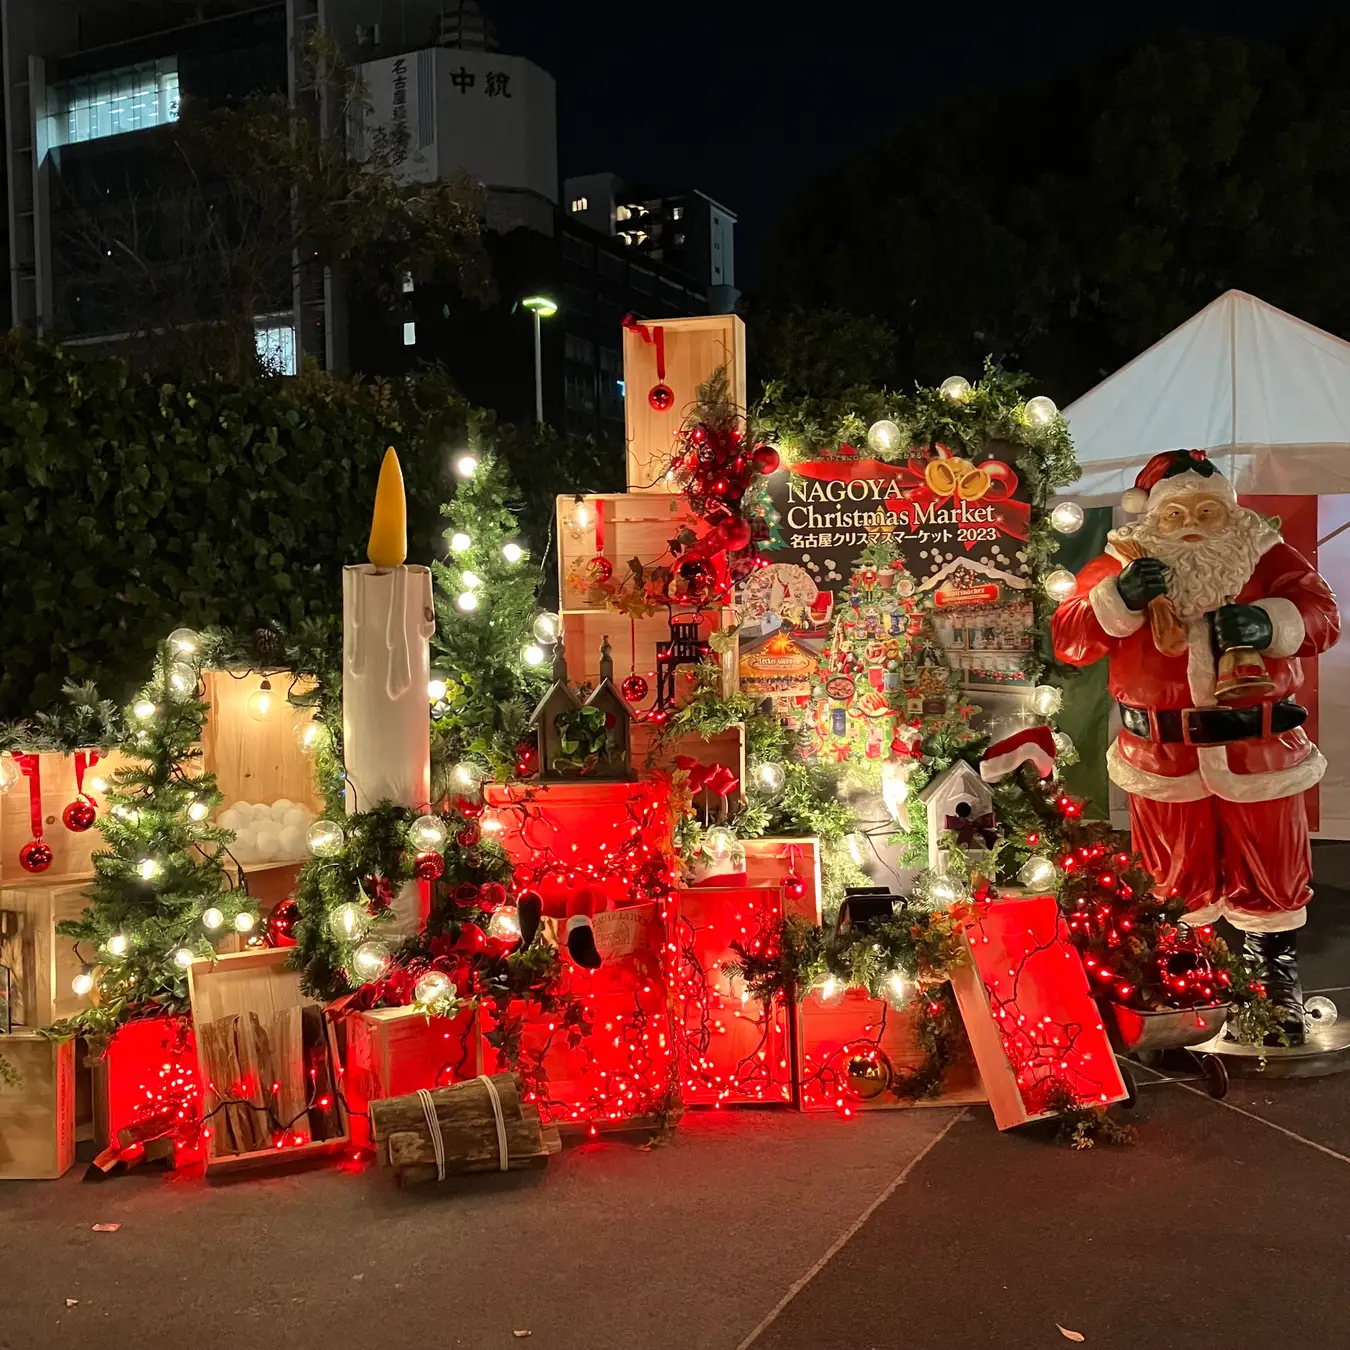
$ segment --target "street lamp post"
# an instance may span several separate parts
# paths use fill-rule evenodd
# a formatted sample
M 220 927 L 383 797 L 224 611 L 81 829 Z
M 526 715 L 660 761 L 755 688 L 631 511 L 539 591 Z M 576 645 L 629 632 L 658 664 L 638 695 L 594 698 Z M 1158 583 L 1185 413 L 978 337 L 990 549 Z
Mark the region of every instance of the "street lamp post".
M 543 405 L 541 320 L 555 315 L 559 307 L 554 300 L 542 295 L 530 295 L 521 302 L 523 307 L 531 312 L 533 317 L 534 331 L 535 410 L 537 423 L 542 425 L 544 420 Z

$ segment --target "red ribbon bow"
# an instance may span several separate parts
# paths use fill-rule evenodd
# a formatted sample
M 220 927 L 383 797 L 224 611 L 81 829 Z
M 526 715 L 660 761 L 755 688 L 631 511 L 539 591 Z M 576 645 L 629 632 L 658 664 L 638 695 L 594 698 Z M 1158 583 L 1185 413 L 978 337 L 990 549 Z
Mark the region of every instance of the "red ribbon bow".
M 724 799 L 737 789 L 740 780 L 723 765 L 706 765 L 689 756 L 679 755 L 675 762 L 677 768 L 688 773 L 688 786 L 691 794 L 703 790 Z
M 996 823 L 994 813 L 986 813 L 980 816 L 945 815 L 944 829 L 955 833 L 957 841 L 963 847 L 973 845 L 978 837 L 982 839 L 986 848 L 993 848 L 997 838 Z

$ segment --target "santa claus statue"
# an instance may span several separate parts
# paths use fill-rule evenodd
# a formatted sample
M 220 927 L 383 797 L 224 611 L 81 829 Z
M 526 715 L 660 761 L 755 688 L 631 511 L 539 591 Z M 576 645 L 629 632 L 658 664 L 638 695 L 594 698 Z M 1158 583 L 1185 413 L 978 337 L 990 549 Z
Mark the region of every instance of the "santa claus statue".
M 1124 498 L 1125 509 L 1143 519 L 1110 532 L 1106 553 L 1082 569 L 1073 595 L 1059 606 L 1051 627 L 1057 657 L 1079 667 L 1109 657 L 1109 690 L 1119 705 L 1122 729 L 1108 752 L 1108 774 L 1129 796 L 1133 842 L 1157 882 L 1158 894 L 1182 897 L 1195 925 L 1226 918 L 1244 934 L 1244 955 L 1281 1015 L 1289 1041 L 1303 1043 L 1304 1023 L 1295 945 L 1311 894 L 1311 856 L 1303 794 L 1323 777 L 1325 760 L 1302 728 L 1308 712 L 1294 700 L 1304 678 L 1300 659 L 1326 651 L 1339 637 L 1337 601 L 1322 578 L 1264 517 L 1239 505 L 1232 487 L 1200 451 L 1171 451 L 1153 457 Z

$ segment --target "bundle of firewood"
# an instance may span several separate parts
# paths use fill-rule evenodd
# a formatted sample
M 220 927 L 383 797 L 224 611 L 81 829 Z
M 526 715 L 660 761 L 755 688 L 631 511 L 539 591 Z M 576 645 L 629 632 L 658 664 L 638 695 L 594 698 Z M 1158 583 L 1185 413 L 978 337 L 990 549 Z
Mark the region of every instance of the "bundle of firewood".
M 502 1170 L 502 1137 L 506 1148 L 506 1171 L 542 1167 L 562 1146 L 557 1128 L 543 1126 L 537 1106 L 522 1104 L 523 1082 L 517 1073 L 503 1073 L 490 1077 L 501 1107 L 501 1131 L 486 1078 L 481 1077 L 428 1092 L 429 1106 L 435 1120 L 440 1143 L 433 1139 L 426 1100 L 418 1093 L 372 1101 L 369 1105 L 371 1136 L 376 1146 L 378 1164 L 394 1168 L 402 1186 L 450 1176 Z

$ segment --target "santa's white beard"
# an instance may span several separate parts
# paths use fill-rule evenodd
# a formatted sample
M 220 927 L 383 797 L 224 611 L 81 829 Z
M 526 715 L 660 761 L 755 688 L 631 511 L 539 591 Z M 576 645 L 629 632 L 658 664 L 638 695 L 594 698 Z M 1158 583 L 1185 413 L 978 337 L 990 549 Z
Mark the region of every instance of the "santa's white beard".
M 1257 562 L 1277 537 L 1260 514 L 1240 507 L 1233 515 L 1231 523 L 1222 533 L 1193 542 L 1159 531 L 1156 514 L 1151 513 L 1138 522 L 1109 532 L 1110 542 L 1134 544 L 1147 556 L 1158 558 L 1169 567 L 1168 594 L 1180 619 L 1195 618 L 1232 601 L 1253 573 Z

